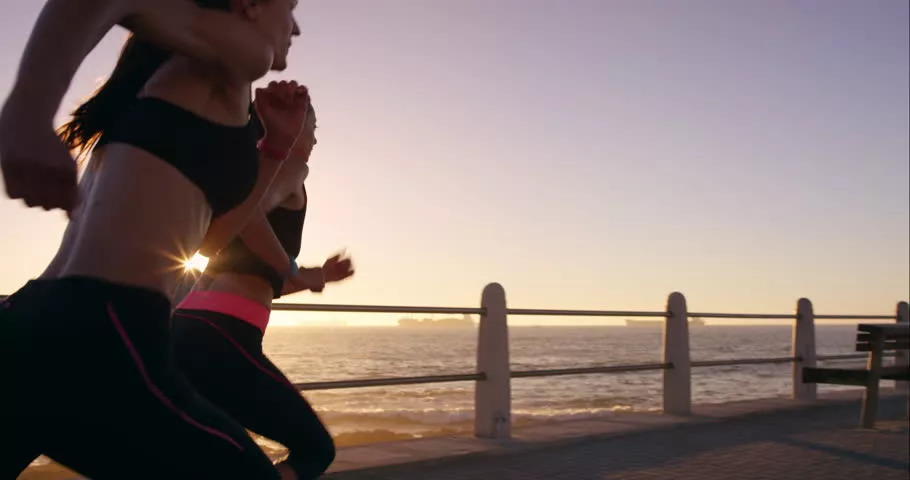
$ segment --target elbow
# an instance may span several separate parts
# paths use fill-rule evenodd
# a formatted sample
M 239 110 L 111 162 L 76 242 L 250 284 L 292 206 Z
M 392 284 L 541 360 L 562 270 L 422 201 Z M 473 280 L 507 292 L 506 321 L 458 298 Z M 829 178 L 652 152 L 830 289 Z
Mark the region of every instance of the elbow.
M 197 250 L 197 253 L 207 258 L 212 258 L 217 255 L 225 247 L 228 242 L 223 233 L 214 231 L 211 228 Z
M 198 254 L 207 258 L 211 258 L 217 255 L 221 249 L 221 245 L 217 246 L 212 244 L 204 244 L 198 249 Z

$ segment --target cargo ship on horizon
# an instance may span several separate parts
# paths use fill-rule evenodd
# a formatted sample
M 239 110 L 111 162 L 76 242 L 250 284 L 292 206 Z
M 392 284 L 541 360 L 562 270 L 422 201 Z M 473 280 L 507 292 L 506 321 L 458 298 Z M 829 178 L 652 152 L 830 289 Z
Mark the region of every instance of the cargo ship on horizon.
M 461 328 L 466 327 L 472 327 L 476 326 L 475 322 L 467 313 L 461 318 L 454 317 L 440 318 L 438 319 L 428 318 L 419 319 L 415 318 L 403 318 L 398 320 L 398 326 L 403 327 L 457 327 Z

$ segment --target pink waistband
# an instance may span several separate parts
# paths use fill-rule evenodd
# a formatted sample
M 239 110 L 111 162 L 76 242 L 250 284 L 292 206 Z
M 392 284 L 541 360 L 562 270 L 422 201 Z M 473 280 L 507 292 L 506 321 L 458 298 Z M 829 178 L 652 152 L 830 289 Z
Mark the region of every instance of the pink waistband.
M 264 332 L 269 322 L 270 312 L 269 308 L 245 297 L 235 294 L 217 291 L 191 291 L 177 307 L 182 309 L 203 310 L 211 311 L 235 317 L 252 325 Z

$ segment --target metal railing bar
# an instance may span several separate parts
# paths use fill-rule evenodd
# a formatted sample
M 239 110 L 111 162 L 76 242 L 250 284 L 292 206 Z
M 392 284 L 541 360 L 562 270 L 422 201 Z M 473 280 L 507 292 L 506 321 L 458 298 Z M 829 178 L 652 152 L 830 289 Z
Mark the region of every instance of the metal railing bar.
M 688 317 L 693 318 L 712 318 L 735 319 L 769 319 L 792 320 L 795 318 L 795 313 L 785 314 L 735 313 L 688 312 Z M 817 320 L 896 320 L 895 315 L 866 315 L 844 314 L 819 314 L 813 316 Z
M 321 390 L 421 384 L 472 381 L 482 381 L 486 379 L 485 373 L 477 373 L 364 379 L 317 382 L 295 383 L 296 388 L 302 390 Z M 660 370 L 672 368 L 672 363 L 651 363 L 647 364 L 615 365 L 605 366 L 512 371 L 510 377 L 515 378 L 524 378 L 604 373 L 616 373 Z M 775 364 L 799 361 L 800 357 L 778 357 L 774 358 L 754 358 L 695 361 L 691 363 L 691 367 L 706 367 L 763 364 Z M 867 354 L 842 354 L 838 355 L 818 355 L 817 360 L 862 359 L 866 358 Z M 884 355 L 894 357 L 896 353 L 890 352 Z
M 637 371 L 661 370 L 673 367 L 667 363 L 656 363 L 652 364 L 626 365 L 569 368 L 511 371 L 511 378 L 522 378 L 552 376 L 574 375 L 604 373 L 617 373 Z
M 868 355 L 866 354 L 837 354 L 835 355 L 817 355 L 816 358 L 818 361 L 833 360 L 858 359 L 866 359 Z
M 485 373 L 468 373 L 466 374 L 456 374 L 381 378 L 315 382 L 293 383 L 294 387 L 300 390 L 322 390 L 386 386 L 406 385 L 471 381 L 481 381 L 486 379 Z
M 281 302 L 272 304 L 272 310 L 287 311 L 310 311 L 360 313 L 414 313 L 437 314 L 484 314 L 486 309 L 479 307 L 443 307 L 421 306 L 385 305 L 321 304 L 309 304 Z M 665 318 L 669 314 L 664 311 L 624 311 L 602 310 L 539 309 L 507 308 L 507 315 L 541 316 L 581 316 L 604 317 L 650 317 Z M 723 313 L 701 312 L 689 312 L 687 317 L 694 318 L 740 319 L 769 319 L 792 320 L 796 314 Z M 895 315 L 816 314 L 814 319 L 831 320 L 896 320 Z M 0 295 L 0 301 L 6 299 L 9 295 Z
M 484 373 L 471 373 L 467 374 L 434 375 L 426 376 L 400 377 L 316 382 L 294 383 L 295 388 L 302 390 L 321 390 L 404 385 L 469 381 L 484 381 L 486 377 Z M 619 373 L 637 371 L 660 370 L 673 367 L 668 363 L 654 363 L 652 364 L 620 365 L 606 366 L 532 370 L 511 372 L 511 378 L 517 378 L 605 373 Z
M 868 353 L 854 353 L 852 354 L 821 355 L 817 355 L 816 358 L 819 361 L 831 360 L 852 359 L 868 359 Z M 884 357 L 896 357 L 898 352 L 883 352 L 882 355 Z
M 753 358 L 733 359 L 698 361 L 691 361 L 691 367 L 703 367 L 724 366 L 739 365 L 762 364 L 787 363 L 798 361 L 799 357 L 779 357 L 775 358 Z
M 273 303 L 272 310 L 291 311 L 309 311 L 332 312 L 365 313 L 411 313 L 434 314 L 485 314 L 485 309 L 477 307 L 472 308 L 468 307 L 441 307 L 419 306 L 373 305 L 350 305 L 328 304 Z
M 512 308 L 507 310 L 507 315 L 540 316 L 584 316 L 607 317 L 659 317 L 664 318 L 668 316 L 667 312 L 645 311 L 619 311 L 597 310 L 572 310 L 550 309 L 526 309 Z
M 705 318 L 728 319 L 773 319 L 792 320 L 795 318 L 795 314 L 770 314 L 748 313 L 715 313 L 689 312 L 687 317 Z

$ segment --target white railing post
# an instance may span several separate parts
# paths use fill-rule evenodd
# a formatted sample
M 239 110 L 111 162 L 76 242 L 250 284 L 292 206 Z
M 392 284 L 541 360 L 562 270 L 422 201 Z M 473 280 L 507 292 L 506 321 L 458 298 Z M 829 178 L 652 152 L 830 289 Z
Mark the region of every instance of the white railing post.
M 663 407 L 664 413 L 678 415 L 689 415 L 691 411 L 691 365 L 689 343 L 688 316 L 685 296 L 678 292 L 673 292 L 669 297 L 667 303 L 667 316 L 663 335 L 664 363 L 672 364 L 671 368 L 663 369 Z
M 476 437 L 484 438 L 503 439 L 510 439 L 511 415 L 511 405 L 509 345 L 506 299 L 503 287 L 497 283 L 490 283 L 483 289 L 481 304 L 486 313 L 481 316 L 478 332 L 477 363 L 477 371 L 485 374 L 485 380 L 475 382 L 475 421 L 474 432 Z
M 908 308 L 908 303 L 902 301 L 897 304 L 896 311 L 896 321 L 899 323 L 906 323 L 910 322 L 910 312 Z M 910 365 L 910 353 L 906 350 L 898 350 L 894 362 L 895 365 Z M 895 389 L 899 391 L 910 392 L 910 382 L 904 381 L 895 381 Z
M 813 383 L 803 383 L 802 374 L 803 367 L 816 367 L 816 349 L 814 315 L 813 305 L 809 299 L 801 298 L 798 300 L 792 332 L 792 356 L 797 359 L 792 363 L 792 374 L 793 398 L 797 400 L 812 401 L 817 400 L 817 385 Z

